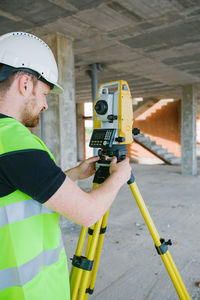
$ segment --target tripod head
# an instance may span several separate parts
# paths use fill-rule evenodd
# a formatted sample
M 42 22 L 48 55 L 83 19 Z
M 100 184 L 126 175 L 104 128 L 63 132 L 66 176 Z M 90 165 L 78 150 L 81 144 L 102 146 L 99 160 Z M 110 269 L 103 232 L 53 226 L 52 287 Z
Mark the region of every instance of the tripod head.
M 104 156 L 112 157 L 115 156 L 117 157 L 117 162 L 122 161 L 127 154 L 129 152 L 126 149 L 127 145 L 114 145 L 113 147 L 104 149 L 100 149 L 98 150 L 98 154 L 102 162 L 103 159 L 104 161 Z

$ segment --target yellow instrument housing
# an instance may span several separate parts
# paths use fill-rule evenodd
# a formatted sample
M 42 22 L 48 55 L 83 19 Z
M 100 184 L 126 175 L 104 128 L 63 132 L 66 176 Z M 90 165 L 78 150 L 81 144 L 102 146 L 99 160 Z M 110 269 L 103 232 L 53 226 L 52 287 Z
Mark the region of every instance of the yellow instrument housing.
M 117 142 L 117 144 L 131 144 L 133 141 L 132 126 L 133 128 L 133 116 L 132 99 L 129 87 L 127 82 L 123 80 L 110 82 L 100 85 L 98 91 L 97 96 L 94 102 L 93 111 L 94 129 L 99 129 L 108 127 L 111 128 L 116 128 L 118 137 L 124 138 L 124 142 Z M 107 121 L 103 121 L 101 116 L 96 113 L 95 108 L 96 103 L 100 100 L 106 98 L 105 94 L 102 93 L 103 90 L 108 89 L 113 90 L 111 89 L 115 88 L 115 92 L 108 94 L 113 96 L 113 114 L 117 116 L 117 120 L 112 122 Z

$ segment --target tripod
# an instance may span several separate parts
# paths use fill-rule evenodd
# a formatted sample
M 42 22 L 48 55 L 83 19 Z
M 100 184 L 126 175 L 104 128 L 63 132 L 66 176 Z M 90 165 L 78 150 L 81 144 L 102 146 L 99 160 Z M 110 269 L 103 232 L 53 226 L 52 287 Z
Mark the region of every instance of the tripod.
M 72 260 L 72 267 L 70 276 L 71 300 L 86 300 L 88 295 L 93 293 L 100 257 L 107 221 L 109 211 L 107 211 L 105 215 L 94 225 L 90 228 L 82 227 L 75 254 Z M 178 295 L 181 300 L 191 300 L 191 299 L 173 260 L 168 249 L 168 245 L 172 245 L 171 240 L 167 241 L 161 239 L 150 215 L 139 190 L 132 171 L 130 180 L 127 182 L 132 192 L 143 217 L 155 244 L 155 247 L 163 262 L 174 286 Z M 98 163 L 99 167 L 95 174 L 93 182 L 93 188 L 94 188 L 103 183 L 109 176 L 109 161 L 104 159 L 104 155 L 108 155 L 109 157 L 116 156 L 118 161 L 120 161 L 127 155 L 126 145 L 116 145 L 111 148 L 104 151 L 100 150 L 99 152 L 100 160 Z M 85 254 L 83 257 L 82 253 L 87 233 L 88 230 L 88 237 Z

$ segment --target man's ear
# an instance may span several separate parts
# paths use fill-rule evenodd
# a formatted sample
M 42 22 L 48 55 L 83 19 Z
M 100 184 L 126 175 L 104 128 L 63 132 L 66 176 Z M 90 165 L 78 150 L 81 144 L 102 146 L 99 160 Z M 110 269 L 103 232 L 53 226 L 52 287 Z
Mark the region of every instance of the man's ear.
M 30 94 L 31 92 L 32 94 L 33 87 L 33 83 L 30 76 L 27 75 L 29 74 L 23 74 L 18 77 L 18 88 L 21 95 L 26 96 Z

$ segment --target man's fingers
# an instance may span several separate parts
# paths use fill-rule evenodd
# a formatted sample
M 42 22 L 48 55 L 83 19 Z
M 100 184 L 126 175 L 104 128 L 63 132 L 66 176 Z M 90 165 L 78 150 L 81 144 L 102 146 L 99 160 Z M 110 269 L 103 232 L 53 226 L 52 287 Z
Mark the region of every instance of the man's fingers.
M 127 157 L 124 159 L 128 164 L 129 162 L 129 157 Z
M 94 156 L 89 158 L 88 157 L 87 162 L 91 163 L 96 162 L 101 158 L 98 156 Z M 111 163 L 115 163 L 113 164 L 117 163 L 117 158 L 118 157 L 114 156 L 113 155 Z M 124 159 L 124 160 L 120 161 L 125 163 L 129 162 L 129 158 L 127 157 L 125 158 Z
M 91 163 L 94 162 L 98 161 L 100 158 L 99 156 L 93 156 L 95 157 L 91 157 L 86 160 Z
M 115 163 L 117 162 L 117 158 L 118 157 L 114 156 L 112 157 L 112 161 L 110 162 Z

